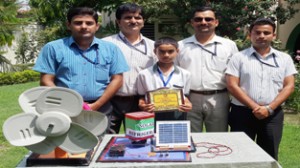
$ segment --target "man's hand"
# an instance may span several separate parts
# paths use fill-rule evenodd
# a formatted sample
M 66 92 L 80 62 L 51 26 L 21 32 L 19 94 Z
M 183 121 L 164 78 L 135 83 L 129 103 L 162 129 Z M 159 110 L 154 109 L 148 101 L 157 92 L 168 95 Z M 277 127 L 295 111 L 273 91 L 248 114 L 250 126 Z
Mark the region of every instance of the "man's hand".
M 264 106 L 257 106 L 257 107 L 252 110 L 254 111 L 252 111 L 255 117 L 260 120 L 269 117 L 269 113 L 268 109 Z

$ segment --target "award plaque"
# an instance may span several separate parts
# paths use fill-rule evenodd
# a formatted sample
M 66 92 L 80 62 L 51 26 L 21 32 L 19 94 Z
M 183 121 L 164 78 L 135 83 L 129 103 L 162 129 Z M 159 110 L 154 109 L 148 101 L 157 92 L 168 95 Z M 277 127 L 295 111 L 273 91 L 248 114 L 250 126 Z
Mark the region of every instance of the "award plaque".
M 182 89 L 176 89 L 164 88 L 166 87 L 151 91 L 149 91 L 147 92 L 146 97 L 146 102 L 154 104 L 155 108 L 154 112 L 162 112 L 173 111 L 178 110 L 178 107 L 184 103 L 184 98 Z

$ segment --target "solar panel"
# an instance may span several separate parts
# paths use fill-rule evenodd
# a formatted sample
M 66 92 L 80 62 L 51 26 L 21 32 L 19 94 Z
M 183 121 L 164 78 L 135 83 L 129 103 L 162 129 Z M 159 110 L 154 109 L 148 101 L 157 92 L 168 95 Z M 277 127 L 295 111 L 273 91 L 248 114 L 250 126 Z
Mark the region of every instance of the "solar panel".
M 156 146 L 159 146 L 170 147 L 170 148 L 178 146 L 190 146 L 191 144 L 190 131 L 190 121 L 157 121 L 156 124 Z

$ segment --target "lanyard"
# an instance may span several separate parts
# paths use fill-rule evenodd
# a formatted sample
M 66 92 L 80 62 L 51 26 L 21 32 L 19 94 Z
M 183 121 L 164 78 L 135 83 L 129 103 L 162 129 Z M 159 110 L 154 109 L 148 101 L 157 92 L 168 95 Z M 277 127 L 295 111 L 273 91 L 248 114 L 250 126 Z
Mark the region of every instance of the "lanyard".
M 124 38 L 123 39 L 119 33 L 118 36 L 127 46 L 128 46 L 146 55 L 147 55 L 147 47 L 148 46 L 144 45 L 145 47 L 145 51 L 143 51 L 134 46 L 130 43 Z
M 275 57 L 275 56 L 274 52 L 272 55 L 273 59 L 275 65 L 270 64 L 265 62 L 258 58 L 257 54 L 254 52 L 253 53 L 253 54 L 257 60 L 263 64 L 273 67 L 274 67 L 278 68 L 279 66 Z
M 160 78 L 163 83 L 164 87 L 166 87 L 171 79 L 175 70 L 174 69 L 168 77 L 167 81 L 165 81 L 162 73 L 158 67 L 157 70 L 159 74 Z
M 214 42 L 214 52 L 211 51 L 198 44 L 197 44 L 200 48 L 209 53 L 213 55 L 211 56 L 217 56 L 217 42 Z
M 80 51 L 79 52 L 84 59 L 91 63 L 95 65 L 98 65 L 99 64 L 98 60 L 99 54 L 98 49 L 96 49 L 96 57 L 94 61 L 93 61 L 87 57 Z

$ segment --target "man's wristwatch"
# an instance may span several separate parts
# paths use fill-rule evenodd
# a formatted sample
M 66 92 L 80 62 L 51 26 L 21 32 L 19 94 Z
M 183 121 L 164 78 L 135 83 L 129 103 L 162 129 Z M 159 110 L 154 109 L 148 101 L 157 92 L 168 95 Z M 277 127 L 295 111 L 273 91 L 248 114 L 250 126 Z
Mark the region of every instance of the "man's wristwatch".
M 274 110 L 268 105 L 265 106 L 269 113 L 269 115 L 273 115 L 274 114 Z

